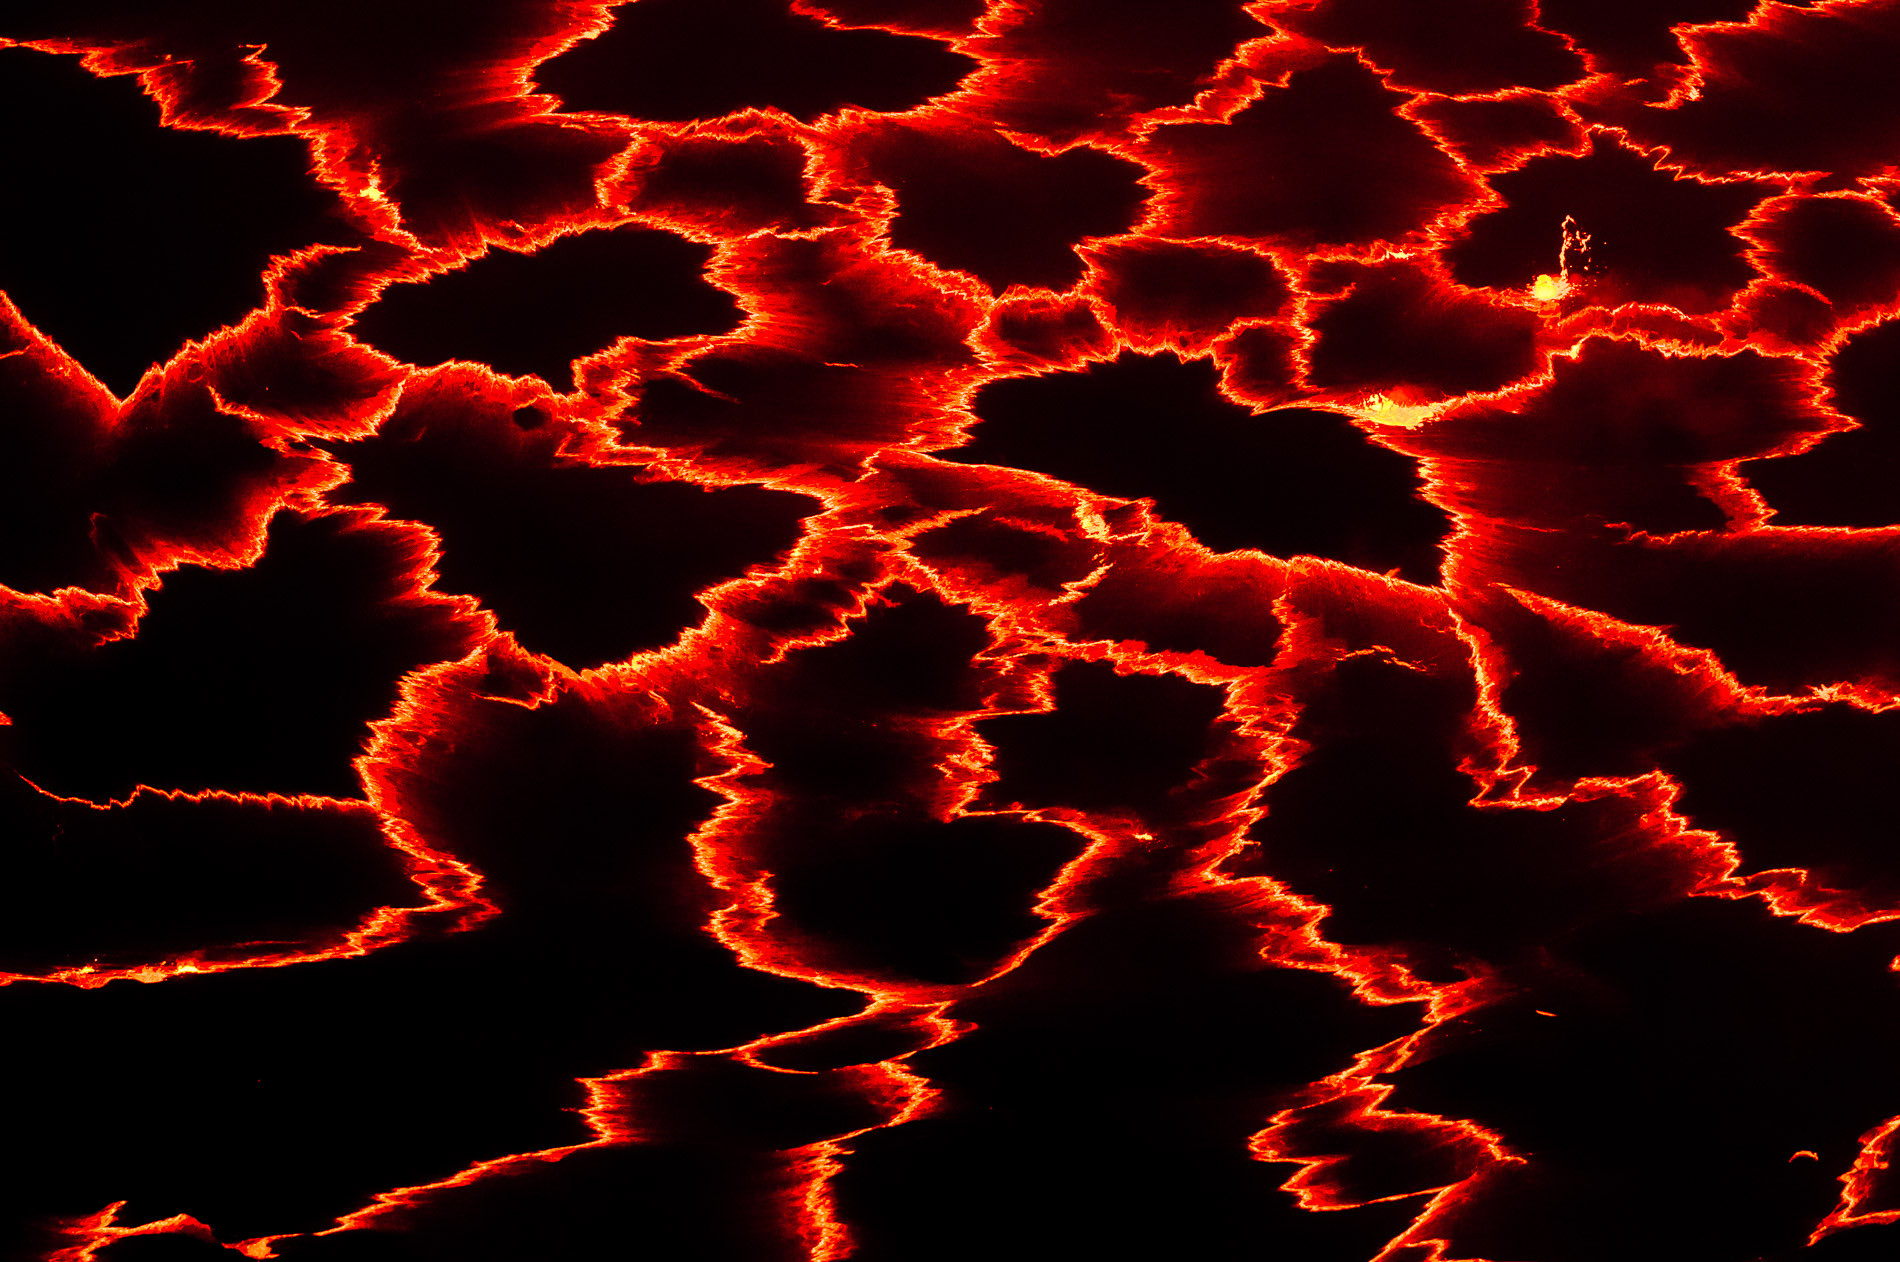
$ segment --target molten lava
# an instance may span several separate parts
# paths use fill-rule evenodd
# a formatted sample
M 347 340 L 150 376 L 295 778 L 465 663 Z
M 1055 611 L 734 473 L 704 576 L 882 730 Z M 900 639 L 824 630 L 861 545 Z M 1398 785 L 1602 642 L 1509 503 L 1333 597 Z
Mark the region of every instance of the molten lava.
M 1326 1262 L 1884 1262 L 1900 1251 L 1900 875 L 1890 783 L 1900 758 L 1900 0 L 422 0 L 284 5 L 14 0 L 0 20 L 0 726 L 9 1177 L 0 1248 L 6 1262 L 472 1262 L 629 1256 L 762 1262 L 1271 1257 Z

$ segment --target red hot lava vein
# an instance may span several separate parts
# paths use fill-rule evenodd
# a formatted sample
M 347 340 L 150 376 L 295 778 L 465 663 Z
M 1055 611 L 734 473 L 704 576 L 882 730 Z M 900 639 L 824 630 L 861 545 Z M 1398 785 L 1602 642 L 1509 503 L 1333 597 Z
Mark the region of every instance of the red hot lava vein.
M 1900 1252 L 1900 864 L 1892 789 L 1900 753 L 1900 0 L 382 0 L 303 5 L 12 0 L 0 21 L 0 903 L 7 1262 L 418 1262 L 645 1257 L 711 1262 L 1286 1258 L 1295 1262 L 1886 1262 Z

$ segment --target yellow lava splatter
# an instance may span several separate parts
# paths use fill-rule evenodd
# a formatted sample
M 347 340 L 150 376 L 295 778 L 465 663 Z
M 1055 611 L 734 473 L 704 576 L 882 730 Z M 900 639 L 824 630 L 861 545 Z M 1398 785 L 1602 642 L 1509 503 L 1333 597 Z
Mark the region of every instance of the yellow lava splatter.
M 1373 396 L 1358 410 L 1362 418 L 1382 425 L 1410 429 L 1418 428 L 1432 418 L 1436 405 L 1399 403 L 1382 394 Z
M 1571 273 L 1574 252 L 1579 267 L 1584 265 L 1592 237 L 1580 229 L 1573 216 L 1566 215 L 1561 226 L 1562 239 L 1559 255 L 1559 269 L 1556 274 L 1537 274 L 1530 287 L 1530 298 L 1539 303 L 1552 303 L 1570 295 L 1574 290 Z

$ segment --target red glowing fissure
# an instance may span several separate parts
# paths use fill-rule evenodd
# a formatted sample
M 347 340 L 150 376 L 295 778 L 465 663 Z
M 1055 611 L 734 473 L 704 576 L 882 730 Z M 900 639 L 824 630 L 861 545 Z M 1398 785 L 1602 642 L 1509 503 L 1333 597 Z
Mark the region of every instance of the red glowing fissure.
M 21 1048 L 8 1069 L 41 1095 L 9 1127 L 26 1163 L 7 1256 L 81 1262 L 168 1256 L 479 1258 L 636 1252 L 758 1261 L 1238 1255 L 1435 1262 L 1886 1257 L 1893 1248 L 1900 880 L 1884 783 L 1900 750 L 1898 425 L 1900 257 L 1892 0 L 1641 5 L 1519 0 L 1272 0 L 1165 7 L 1052 0 L 491 0 L 454 15 L 344 0 L 319 17 L 212 4 L 179 15 L 93 0 L 0 19 L 0 99 L 25 194 L 0 246 L 0 808 L 17 849 L 0 1002 L 74 1051 Z M 66 187 L 110 197 L 95 223 L 59 210 Z

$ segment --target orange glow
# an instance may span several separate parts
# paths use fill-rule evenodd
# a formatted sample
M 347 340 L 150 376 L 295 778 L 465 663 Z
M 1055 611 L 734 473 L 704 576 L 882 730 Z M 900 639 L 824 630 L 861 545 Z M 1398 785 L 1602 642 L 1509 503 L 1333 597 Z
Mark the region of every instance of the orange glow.
M 15 1233 L 46 1262 L 110 1262 L 165 1245 L 321 1262 L 383 1247 L 440 1257 L 864 1258 L 1350 1256 L 1397 1262 L 1677 1253 L 1780 1258 L 1845 1231 L 1874 1251 L 1900 1228 L 1891 984 L 1900 896 L 1886 785 L 1899 750 L 1900 182 L 1891 161 L 1900 0 L 1738 3 L 1710 22 L 1635 2 L 1315 0 L 1175 7 L 1030 0 L 527 0 L 440 17 L 417 6 L 56 6 L 0 21 L 0 152 L 15 183 L 0 301 L 0 832 L 10 839 L 0 983 L 20 1038 Z

